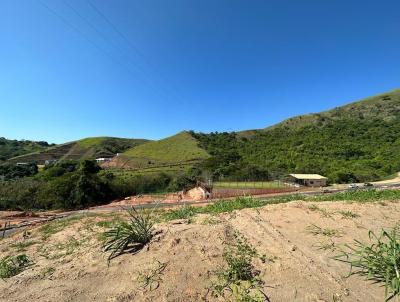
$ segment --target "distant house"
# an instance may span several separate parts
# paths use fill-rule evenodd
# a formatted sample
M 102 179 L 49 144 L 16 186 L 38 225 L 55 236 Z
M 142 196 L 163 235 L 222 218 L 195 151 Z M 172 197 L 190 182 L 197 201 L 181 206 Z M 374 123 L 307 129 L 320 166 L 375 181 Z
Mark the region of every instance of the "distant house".
M 314 187 L 319 187 L 326 186 L 327 182 L 327 178 L 318 174 L 289 174 L 289 177 L 291 181 L 297 184 L 305 186 Z
M 98 163 L 102 163 L 111 161 L 113 159 L 111 158 L 107 158 L 103 157 L 101 158 L 96 158 L 96 162 Z

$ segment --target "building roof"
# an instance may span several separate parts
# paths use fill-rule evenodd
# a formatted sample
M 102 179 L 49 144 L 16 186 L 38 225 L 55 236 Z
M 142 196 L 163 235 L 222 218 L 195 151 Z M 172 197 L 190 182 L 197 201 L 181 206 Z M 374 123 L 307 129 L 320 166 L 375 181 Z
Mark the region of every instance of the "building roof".
M 314 180 L 327 179 L 327 178 L 318 174 L 288 174 L 291 176 L 297 179 L 306 180 L 311 179 L 309 180 Z

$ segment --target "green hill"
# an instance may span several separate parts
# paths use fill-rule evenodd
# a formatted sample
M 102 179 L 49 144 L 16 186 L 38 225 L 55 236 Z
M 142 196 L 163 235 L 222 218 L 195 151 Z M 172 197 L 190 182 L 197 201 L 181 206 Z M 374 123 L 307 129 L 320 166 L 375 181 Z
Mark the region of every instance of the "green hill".
M 125 168 L 152 169 L 162 167 L 168 167 L 185 165 L 190 166 L 209 157 L 208 153 L 199 147 L 199 142 L 191 135 L 187 132 L 184 131 L 170 137 L 157 141 L 151 141 L 129 149 L 122 154 L 117 160 L 122 163 L 123 162 Z
M 92 137 L 68 143 L 53 146 L 36 152 L 30 153 L 8 159 L 9 162 L 35 162 L 42 165 L 46 160 L 79 160 L 85 158 L 107 157 L 111 157 L 132 147 L 139 145 L 148 141 L 143 139 L 132 139 L 108 137 Z
M 236 133 L 215 133 L 211 134 L 193 133 L 194 137 L 199 140 L 201 145 L 212 157 L 205 162 L 204 167 L 212 171 L 216 177 L 243 179 L 248 179 L 285 176 L 289 173 L 317 173 L 325 175 L 333 182 L 371 181 L 382 178 L 400 170 L 400 89 L 372 97 L 324 112 L 294 117 L 269 128 Z
M 374 96 L 339 107 L 334 108 L 334 109 L 318 113 L 297 116 L 293 117 L 266 129 L 267 131 L 268 129 L 282 126 L 295 127 L 301 127 L 313 125 L 321 126 L 333 121 L 336 121 L 346 119 L 360 120 L 369 119 L 380 119 L 384 121 L 391 121 L 400 117 L 400 89 L 392 91 Z
M 9 140 L 3 137 L 0 137 L 0 162 L 8 159 L 14 157 L 22 155 L 47 149 L 51 145 L 44 141 L 40 141 L 18 140 Z
M 212 173 L 216 178 L 225 179 L 251 180 L 282 177 L 290 173 L 318 173 L 329 177 L 331 182 L 371 181 L 383 178 L 400 170 L 400 89 L 371 97 L 323 112 L 293 117 L 273 126 L 264 129 L 227 133 L 209 133 L 181 132 L 176 135 L 157 141 L 152 141 L 106 137 L 87 138 L 82 140 L 50 147 L 27 143 L 22 152 L 38 148 L 37 152 L 18 156 L 10 159 L 11 162 L 33 162 L 42 163 L 48 159 L 76 159 L 113 156 L 117 153 L 123 153 L 104 165 L 110 168 L 119 168 L 136 169 L 138 173 L 168 171 L 172 173 L 187 170 L 191 167 L 197 166 Z M 3 154 L 11 154 L 7 148 L 0 148 Z

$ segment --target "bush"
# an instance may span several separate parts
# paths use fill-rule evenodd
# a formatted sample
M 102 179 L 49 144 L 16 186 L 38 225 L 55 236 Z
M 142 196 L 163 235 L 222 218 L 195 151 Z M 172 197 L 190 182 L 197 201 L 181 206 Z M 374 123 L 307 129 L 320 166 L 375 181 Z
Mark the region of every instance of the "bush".
M 103 203 L 112 199 L 114 196 L 107 181 L 97 175 L 98 167 L 93 163 L 88 163 L 91 161 L 83 161 L 75 172 L 68 172 L 56 177 L 45 177 L 25 178 L 12 181 L 0 182 L 0 209 L 32 210 L 33 209 L 74 209 L 87 207 Z M 55 167 L 49 169 L 50 171 Z
M 255 302 L 270 301 L 262 289 L 263 282 L 259 277 L 259 272 L 255 270 L 253 263 L 253 259 L 258 256 L 256 249 L 250 245 L 246 238 L 236 231 L 234 234 L 233 242 L 229 242 L 224 252 L 223 256 L 227 267 L 218 273 L 218 283 L 212 285 L 212 294 L 216 297 L 222 297 L 226 299 L 229 295 L 232 299 L 232 301 L 253 301 Z
M 46 205 L 38 201 L 38 194 L 41 189 L 45 183 L 41 181 L 28 178 L 10 181 L 4 182 L 0 182 L 0 210 L 25 210 L 32 209 L 47 208 Z
M 5 165 L 0 165 L 0 179 L 7 180 L 12 180 L 28 176 L 32 176 L 38 173 L 38 169 L 36 164 L 32 163 L 28 164 L 20 165 L 9 164 Z
M 342 254 L 335 257 L 334 259 L 350 264 L 350 275 L 357 275 L 364 276 L 367 280 L 371 280 L 375 283 L 381 283 L 385 285 L 385 298 L 387 302 L 396 296 L 400 296 L 400 242 L 397 228 L 390 231 L 382 230 L 381 234 L 378 236 L 371 231 L 369 233 L 369 238 L 372 244 L 365 244 L 355 239 L 355 246 L 346 245 L 347 250 L 342 251 Z
M 31 265 L 31 261 L 29 259 L 25 254 L 22 254 L 17 256 L 13 257 L 10 256 L 2 258 L 0 261 L 0 278 L 9 278 L 14 276 L 18 274 L 24 270 L 29 266 Z
M 127 222 L 120 222 L 114 227 L 104 233 L 105 242 L 103 246 L 105 252 L 110 252 L 108 259 L 108 261 L 122 254 L 127 250 L 136 253 L 142 249 L 150 241 L 153 236 L 153 226 L 154 224 L 149 214 L 146 215 L 132 208 L 127 211 L 131 219 Z

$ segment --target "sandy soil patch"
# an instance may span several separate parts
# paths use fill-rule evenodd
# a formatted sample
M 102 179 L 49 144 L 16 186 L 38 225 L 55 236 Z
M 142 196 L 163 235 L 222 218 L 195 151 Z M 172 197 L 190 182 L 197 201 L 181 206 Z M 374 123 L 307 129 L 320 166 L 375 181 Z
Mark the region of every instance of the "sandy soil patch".
M 101 250 L 101 234 L 111 222 L 121 219 L 120 214 L 114 213 L 78 218 L 72 218 L 33 229 L 23 237 L 21 233 L 0 241 L 0 257 L 12 254 L 25 253 L 35 262 L 29 269 L 14 277 L 0 281 L 0 301 L 214 301 L 208 290 L 215 277 L 215 272 L 224 265 L 222 256 L 227 229 L 237 230 L 246 237 L 259 253 L 267 256 L 267 262 L 256 261 L 255 265 L 265 283 L 264 291 L 272 301 L 383 301 L 384 288 L 371 284 L 356 276 L 346 278 L 349 267 L 332 259 L 341 245 L 357 239 L 367 241 L 369 230 L 379 231 L 382 227 L 391 228 L 400 222 L 400 202 L 365 203 L 327 202 L 292 202 L 287 204 L 271 205 L 256 209 L 248 209 L 213 216 L 200 214 L 190 223 L 159 223 L 155 228 L 160 232 L 145 249 L 135 255 L 123 254 L 107 265 L 107 256 Z M 330 237 L 309 233 L 311 225 L 335 230 L 336 234 Z M 144 285 L 140 277 L 163 266 L 148 286 Z M 345 212 L 355 214 L 346 216 Z

